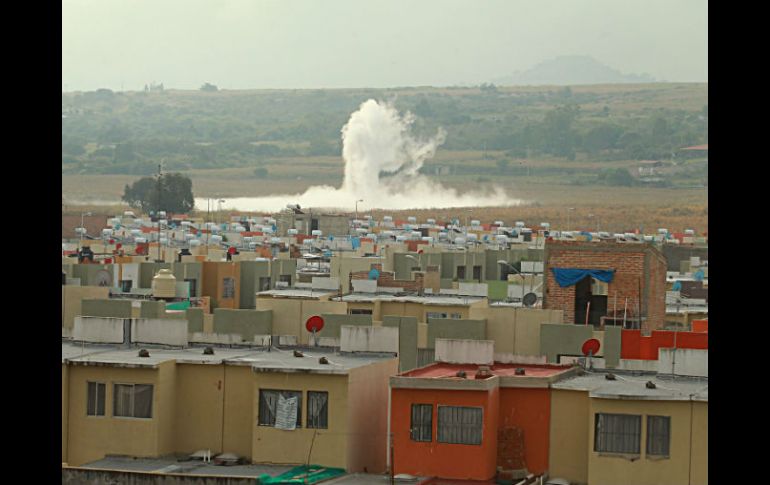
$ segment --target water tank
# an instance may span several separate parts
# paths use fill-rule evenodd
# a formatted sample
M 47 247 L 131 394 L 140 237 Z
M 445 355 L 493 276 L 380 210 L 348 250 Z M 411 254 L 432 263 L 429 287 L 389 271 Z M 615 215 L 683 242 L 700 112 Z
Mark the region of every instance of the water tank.
M 456 237 L 454 240 L 454 244 L 459 245 L 464 245 L 466 241 L 465 238 L 461 237 Z
M 419 231 L 411 231 L 411 233 L 410 233 L 412 238 L 420 238 L 422 237 L 422 233 Z
M 192 239 L 194 240 L 190 240 L 188 244 L 189 244 L 190 247 L 197 247 L 201 245 L 201 241 L 197 239 Z
M 222 236 L 218 235 L 212 235 L 209 240 L 213 244 L 217 244 L 221 243 L 223 239 Z
M 393 219 L 392 216 L 384 216 L 383 219 L 384 222 L 392 222 Z
M 270 240 L 271 244 L 279 244 L 282 242 L 281 238 L 277 237 L 271 237 Z
M 312 236 L 315 236 L 319 237 L 323 235 L 323 232 L 320 230 L 312 230 L 311 233 Z
M 147 239 L 143 237 L 138 237 L 134 240 L 136 244 L 143 244 L 147 242 Z
M 541 222 L 540 226 L 545 229 L 548 229 L 550 227 L 550 223 L 546 222 Z
M 184 236 L 185 240 L 189 241 L 193 239 L 195 239 L 196 236 L 194 234 L 186 233 Z
M 402 242 L 407 240 L 407 236 L 402 235 L 398 235 L 397 237 L 396 235 L 396 241 Z
M 176 278 L 173 274 L 170 269 L 161 269 L 154 277 L 152 281 L 152 295 L 156 298 L 174 298 L 176 295 Z
M 105 237 L 109 237 L 113 234 L 113 230 L 108 228 L 106 228 L 102 230 L 102 235 Z
M 293 235 L 297 235 L 298 234 L 298 230 L 294 228 L 292 228 L 287 230 L 287 234 L 291 236 Z
M 135 237 L 138 236 L 140 236 L 142 233 L 142 231 L 138 229 L 132 229 L 130 232 L 131 235 Z
M 432 218 L 428 218 L 426 222 L 430 225 L 435 225 L 436 221 L 436 220 Z
M 123 217 L 131 217 L 133 218 L 135 216 L 133 212 L 134 211 L 124 211 Z
M 686 229 L 684 232 L 684 234 L 689 236 L 693 236 L 695 235 L 695 231 L 691 229 Z
M 658 234 L 660 234 L 664 235 L 668 234 L 668 230 L 664 228 L 660 228 L 657 230 Z
M 408 222 L 411 223 L 415 223 L 417 222 L 416 217 L 412 216 L 409 216 L 407 219 Z
M 467 239 L 470 241 L 476 241 L 478 238 L 477 234 L 473 233 L 469 233 L 468 235 L 467 233 Z
M 480 226 L 480 221 L 478 220 L 471 220 L 471 226 Z
M 515 227 L 519 228 L 523 228 L 525 226 L 525 222 L 521 221 L 516 221 L 515 223 Z
M 429 236 L 427 237 L 422 237 L 421 240 L 426 242 L 430 244 L 434 243 L 433 242 L 433 237 L 429 237 Z

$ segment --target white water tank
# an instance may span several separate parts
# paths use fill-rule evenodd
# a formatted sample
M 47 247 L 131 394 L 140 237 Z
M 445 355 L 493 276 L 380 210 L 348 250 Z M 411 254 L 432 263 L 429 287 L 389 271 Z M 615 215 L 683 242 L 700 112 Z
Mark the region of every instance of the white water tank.
M 291 228 L 287 230 L 287 234 L 290 235 L 296 235 L 298 234 L 298 230 L 294 228 Z
M 176 278 L 169 269 L 161 269 L 155 276 L 152 281 L 152 295 L 156 298 L 174 298 L 176 295 Z

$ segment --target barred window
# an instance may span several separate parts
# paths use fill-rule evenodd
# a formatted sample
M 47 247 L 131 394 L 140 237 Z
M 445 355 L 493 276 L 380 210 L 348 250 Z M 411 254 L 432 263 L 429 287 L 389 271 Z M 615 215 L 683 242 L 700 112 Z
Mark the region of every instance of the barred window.
M 94 382 L 87 382 L 87 416 L 105 416 L 105 404 L 106 384 Z
M 438 406 L 437 438 L 438 442 L 444 443 L 480 445 L 482 440 L 483 412 L 482 408 L 475 407 Z
M 324 429 L 328 429 L 328 392 L 322 392 L 308 391 L 307 416 L 307 428 Z
M 370 309 L 350 309 L 349 312 L 350 315 L 372 315 L 374 312 Z
M 294 397 L 298 397 L 297 406 L 296 427 L 301 427 L 302 391 L 272 390 L 261 390 L 259 392 L 259 405 L 258 424 L 265 426 L 275 426 L 278 404 L 278 397 L 283 395 L 284 399 L 289 399 Z
M 117 417 L 152 418 L 153 385 L 137 384 L 114 384 L 114 398 L 113 415 Z
M 445 319 L 449 316 L 448 315 L 447 313 L 437 312 L 426 312 L 426 318 L 437 319 L 441 318 Z
M 596 413 L 595 418 L 595 444 L 594 451 L 600 452 L 640 454 L 641 415 L 609 414 Z
M 646 452 L 648 455 L 661 456 L 669 456 L 670 432 L 670 417 L 664 416 L 647 416 L 647 437 Z
M 411 423 L 410 427 L 411 435 L 411 439 L 414 441 L 432 442 L 432 414 L 433 408 L 432 404 L 412 404 L 411 413 Z

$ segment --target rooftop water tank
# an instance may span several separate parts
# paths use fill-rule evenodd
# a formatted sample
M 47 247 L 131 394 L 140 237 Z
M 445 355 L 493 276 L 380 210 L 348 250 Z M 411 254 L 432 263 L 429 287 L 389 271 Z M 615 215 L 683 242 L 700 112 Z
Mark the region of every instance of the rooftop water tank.
M 525 226 L 525 223 L 522 221 L 516 221 L 515 223 L 515 227 L 521 228 Z
M 217 244 L 221 243 L 223 239 L 222 236 L 218 235 L 212 235 L 209 240 L 213 244 Z
M 417 222 L 416 217 L 412 216 L 409 216 L 407 219 L 408 222 L 411 223 L 415 223 Z
M 317 236 L 319 237 L 323 235 L 323 232 L 320 230 L 312 230 L 311 233 L 312 236 Z
M 471 220 L 471 226 L 480 226 L 480 221 L 478 220 Z
M 436 220 L 432 218 L 428 218 L 426 222 L 431 225 L 435 225 L 436 221 Z
M 152 281 L 152 295 L 156 298 L 174 298 L 176 295 L 176 278 L 169 269 L 161 269 L 154 277 Z
M 294 228 L 290 228 L 292 229 L 288 229 L 287 232 L 288 235 L 296 235 L 298 234 L 298 230 Z

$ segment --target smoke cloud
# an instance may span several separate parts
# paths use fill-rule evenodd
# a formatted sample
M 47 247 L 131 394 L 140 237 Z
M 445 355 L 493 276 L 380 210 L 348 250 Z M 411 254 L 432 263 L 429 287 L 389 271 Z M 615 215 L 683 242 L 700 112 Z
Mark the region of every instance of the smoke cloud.
M 408 112 L 402 116 L 391 104 L 370 99 L 362 103 L 358 111 L 354 112 L 341 131 L 343 144 L 342 155 L 345 162 L 344 179 L 340 189 L 329 186 L 312 186 L 303 193 L 250 198 L 239 198 L 227 199 L 225 206 L 240 210 L 263 211 L 278 211 L 290 204 L 298 204 L 302 207 L 352 209 L 356 200 L 363 199 L 367 208 L 390 209 L 414 209 L 482 206 L 507 206 L 520 204 L 521 200 L 509 198 L 501 187 L 493 187 L 482 193 L 459 193 L 455 190 L 440 184 L 419 173 L 425 161 L 433 157 L 438 147 L 444 142 L 446 133 L 440 128 L 436 135 L 427 139 L 421 139 L 410 134 L 414 116 Z M 205 203 L 205 199 L 198 199 L 197 204 Z

